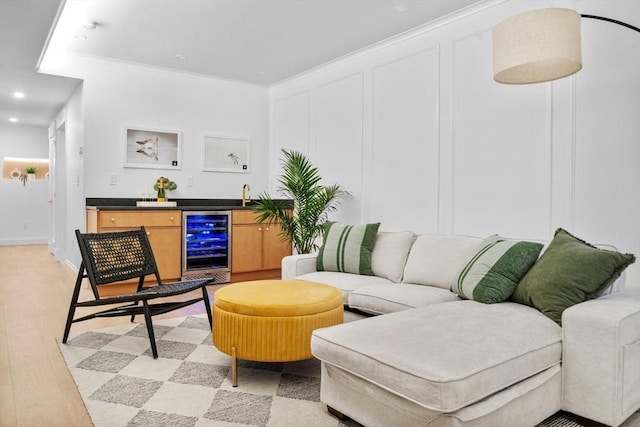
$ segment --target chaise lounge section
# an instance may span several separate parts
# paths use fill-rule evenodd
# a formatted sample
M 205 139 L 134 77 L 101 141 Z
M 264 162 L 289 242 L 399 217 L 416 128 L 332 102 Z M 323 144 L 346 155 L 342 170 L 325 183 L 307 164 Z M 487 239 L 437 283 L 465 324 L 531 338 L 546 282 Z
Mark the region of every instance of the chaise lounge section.
M 317 255 L 294 255 L 283 259 L 283 278 L 295 278 L 334 285 L 342 291 L 345 305 L 373 316 L 364 319 L 315 331 L 312 338 L 312 352 L 322 363 L 321 400 L 331 408 L 369 427 L 394 425 L 417 426 L 533 426 L 562 409 L 608 425 L 617 426 L 640 407 L 640 295 L 636 292 L 619 293 L 624 277 L 606 289 L 605 294 L 571 306 L 555 314 L 510 300 L 498 303 L 486 303 L 464 298 L 451 291 L 454 285 L 488 244 L 480 237 L 419 235 L 409 232 L 390 232 L 378 231 L 370 254 L 371 275 L 340 271 L 318 271 Z M 606 274 L 610 283 L 634 260 L 633 256 L 595 248 L 563 232 L 557 234 L 535 264 L 548 264 L 552 254 L 568 244 L 595 256 L 613 257 L 621 261 Z M 529 278 L 514 277 L 515 285 L 520 286 Z M 535 276 L 533 267 L 526 265 L 528 275 Z M 536 304 L 540 298 L 532 293 Z

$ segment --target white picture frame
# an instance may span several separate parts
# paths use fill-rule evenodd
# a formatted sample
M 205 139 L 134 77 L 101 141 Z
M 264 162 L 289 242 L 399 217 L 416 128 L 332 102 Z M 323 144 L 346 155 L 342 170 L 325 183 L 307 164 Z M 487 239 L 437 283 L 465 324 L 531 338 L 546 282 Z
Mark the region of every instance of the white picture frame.
M 169 169 L 177 170 L 182 168 L 181 159 L 181 132 L 172 130 L 158 129 L 152 129 L 140 127 L 128 126 L 125 129 L 124 160 L 124 167 L 138 168 Z
M 202 170 L 207 171 L 241 173 L 250 173 L 250 138 L 224 135 L 207 134 L 203 136 L 202 151 Z

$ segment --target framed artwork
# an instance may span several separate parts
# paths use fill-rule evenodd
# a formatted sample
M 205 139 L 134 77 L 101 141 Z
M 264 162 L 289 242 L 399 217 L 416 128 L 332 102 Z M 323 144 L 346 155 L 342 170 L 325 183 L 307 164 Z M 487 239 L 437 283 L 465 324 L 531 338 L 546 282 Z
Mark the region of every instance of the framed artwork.
M 203 144 L 202 160 L 203 158 L 202 170 L 207 171 L 246 173 L 250 173 L 250 142 L 248 138 L 237 137 L 216 135 L 204 135 Z
M 181 169 L 181 133 L 176 131 L 147 129 L 127 127 L 126 132 L 125 157 L 124 167 L 168 169 Z

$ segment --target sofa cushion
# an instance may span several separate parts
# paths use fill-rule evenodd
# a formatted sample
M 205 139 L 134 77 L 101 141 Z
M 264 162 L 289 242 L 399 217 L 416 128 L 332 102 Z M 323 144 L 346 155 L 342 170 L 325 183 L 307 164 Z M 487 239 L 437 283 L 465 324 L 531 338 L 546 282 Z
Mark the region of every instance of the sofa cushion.
M 376 236 L 375 243 L 372 253 L 371 268 L 373 275 L 386 278 L 396 283 L 401 281 L 403 272 L 408 256 L 411 247 L 415 238 L 415 233 L 408 231 L 400 232 L 378 232 Z
M 395 312 L 418 307 L 422 307 L 443 302 L 460 300 L 455 294 L 447 290 L 436 287 L 411 284 L 397 283 L 390 285 L 386 284 L 366 286 L 355 290 L 349 295 L 348 302 L 349 307 L 358 309 L 365 312 L 378 315 Z
M 554 238 L 546 250 L 517 286 L 511 298 L 513 301 L 535 307 L 560 325 L 563 310 L 583 301 L 597 297 L 617 279 L 625 268 L 635 261 L 635 256 L 598 248 L 577 238 L 561 228 L 556 231 Z
M 304 274 L 296 277 L 297 279 L 310 281 L 330 285 L 340 289 L 343 294 L 343 300 L 344 304 L 348 304 L 348 297 L 351 292 L 360 288 L 372 285 L 390 285 L 394 283 L 389 280 L 381 277 L 361 275 L 348 273 L 323 271 Z
M 482 242 L 482 238 L 464 236 L 448 235 L 419 235 L 413 244 L 406 263 L 402 282 L 421 285 L 430 285 L 449 290 L 461 267 L 470 256 L 476 252 Z
M 455 282 L 451 285 L 451 290 L 462 298 L 469 299 L 485 303 L 497 303 L 505 301 L 513 292 L 518 283 L 536 261 L 543 247 L 541 243 L 522 241 L 508 240 L 496 235 L 489 237 L 483 241 L 481 249 L 465 264 Z
M 335 222 L 326 222 L 324 225 L 324 236 L 323 243 L 319 251 L 317 258 L 317 271 L 334 271 L 366 275 L 372 275 L 371 266 L 371 258 L 377 232 L 380 224 L 376 223 L 357 226 L 347 225 Z
M 560 327 L 535 309 L 526 306 L 508 302 L 501 304 L 483 304 L 468 300 L 443 303 L 365 319 L 314 331 L 311 342 L 312 354 L 324 362 L 341 368 L 422 406 L 440 412 L 451 412 L 469 405 L 560 363 L 562 348 Z

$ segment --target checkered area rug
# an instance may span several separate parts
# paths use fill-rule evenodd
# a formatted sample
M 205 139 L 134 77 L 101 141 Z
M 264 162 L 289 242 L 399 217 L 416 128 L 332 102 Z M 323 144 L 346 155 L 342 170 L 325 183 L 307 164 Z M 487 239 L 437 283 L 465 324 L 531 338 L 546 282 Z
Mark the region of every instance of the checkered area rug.
M 154 319 L 154 328 L 159 354 L 158 359 L 153 360 L 145 323 L 124 323 L 120 326 L 76 334 L 60 348 L 93 422 L 96 427 L 136 427 L 141 426 L 166 427 L 300 427 L 362 427 L 352 420 L 340 421 L 327 413 L 325 405 L 320 402 L 320 362 L 315 359 L 300 362 L 278 363 L 266 363 L 239 361 L 239 387 L 233 388 L 231 384 L 231 358 L 217 350 L 211 343 L 211 334 L 206 314 L 170 319 Z M 546 420 L 537 427 L 582 427 L 581 422 L 573 415 L 559 413 Z M 640 426 L 640 416 L 635 415 L 622 426 Z
M 322 426 L 359 426 L 352 422 L 341 422 L 326 412 L 326 406 L 320 403 L 320 364 L 317 360 L 283 363 L 238 362 L 239 387 L 233 388 L 231 384 L 231 358 L 217 350 L 211 343 L 211 334 L 206 315 L 154 320 L 154 328 L 158 349 L 159 359 L 153 360 L 145 323 L 127 323 L 120 326 L 77 334 L 59 346 L 91 417 L 96 427 L 143 426 L 247 427 L 300 426 L 303 419 L 305 427 Z

